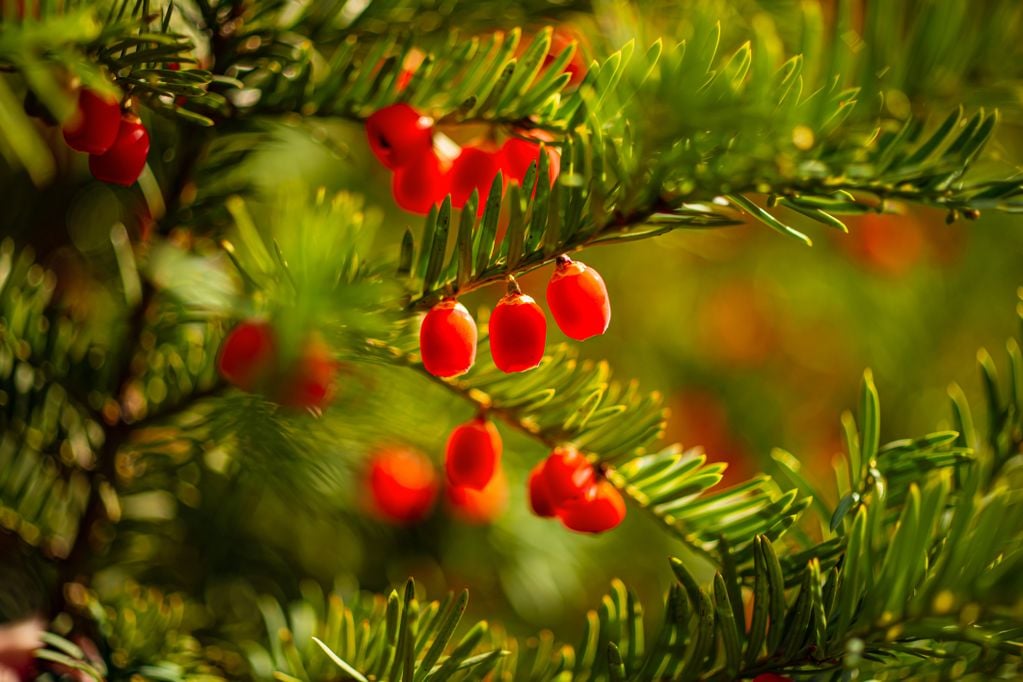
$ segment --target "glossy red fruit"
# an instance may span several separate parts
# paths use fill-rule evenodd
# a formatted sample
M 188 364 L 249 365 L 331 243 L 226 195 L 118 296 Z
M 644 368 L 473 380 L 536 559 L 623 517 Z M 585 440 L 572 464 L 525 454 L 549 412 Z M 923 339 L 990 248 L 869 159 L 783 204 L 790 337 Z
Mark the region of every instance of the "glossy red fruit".
M 424 215 L 428 213 L 432 206 L 441 202 L 448 193 L 450 185 L 450 173 L 444 169 L 442 160 L 430 149 L 422 155 L 395 171 L 392 180 L 392 190 L 396 203 L 403 209 L 413 213 Z
M 338 364 L 332 357 L 328 346 L 317 336 L 307 341 L 301 353 L 284 377 L 278 398 L 279 403 L 292 408 L 321 410 L 328 404 L 333 396 L 334 381 L 337 373 Z
M 477 330 L 475 322 L 465 307 L 452 298 L 437 303 L 425 316 L 420 331 L 420 349 L 423 365 L 430 374 L 440 377 L 451 377 L 465 373 L 471 368 L 475 360 L 477 340 Z
M 580 262 L 573 261 L 566 256 L 559 256 L 555 270 L 546 290 L 546 298 L 551 312 L 560 329 L 569 337 L 581 341 L 605 332 L 610 322 L 611 312 L 607 289 L 600 275 L 593 269 Z
M 93 154 L 103 154 L 109 150 L 117 138 L 122 118 L 120 106 L 117 97 L 97 93 L 83 87 L 79 92 L 77 110 L 70 120 L 63 126 L 63 136 L 68 146 L 78 151 Z
M 538 516 L 547 518 L 555 516 L 556 510 L 551 500 L 543 474 L 546 460 L 540 462 L 532 469 L 528 478 L 528 492 L 530 505 L 534 513 Z
M 375 452 L 371 458 L 369 470 L 369 488 L 374 508 L 380 516 L 393 522 L 405 524 L 419 521 L 426 517 L 435 502 L 439 485 L 432 463 L 420 452 L 407 448 L 388 448 Z
M 104 182 L 125 186 L 130 186 L 136 182 L 145 165 L 150 147 L 150 140 L 147 130 L 136 116 L 127 114 L 122 117 L 114 144 L 102 155 L 91 155 L 89 163 L 90 170 L 95 178 Z
M 481 524 L 491 523 L 503 512 L 507 505 L 508 499 L 508 488 L 506 478 L 503 472 L 499 469 L 494 475 L 486 486 L 481 490 L 460 486 L 447 486 L 447 499 L 453 515 L 468 523 Z
M 232 329 L 222 343 L 218 363 L 219 373 L 226 381 L 246 391 L 253 391 L 266 381 L 274 373 L 277 354 L 277 346 L 275 334 L 271 325 L 264 321 L 250 320 L 241 322 Z
M 472 146 L 463 148 L 460 154 L 453 161 L 450 178 L 450 189 L 452 200 L 452 205 L 456 208 L 462 208 L 469 198 L 474 190 L 478 191 L 480 209 L 485 208 L 485 201 L 495 177 L 501 169 L 502 159 L 501 154 Z
M 502 147 L 503 165 L 508 180 L 522 184 L 531 164 L 536 163 L 539 167 L 541 147 L 539 142 L 530 141 L 519 138 L 509 138 Z M 560 155 L 556 148 L 548 146 L 544 147 L 548 156 L 548 167 L 551 187 L 553 186 L 560 172 Z
M 588 488 L 583 498 L 567 501 L 558 511 L 558 517 L 567 528 L 574 531 L 588 533 L 602 533 L 619 525 L 626 515 L 625 503 L 619 491 L 605 479 Z
M 369 117 L 366 122 L 366 130 L 371 149 L 378 159 L 389 169 L 397 169 L 430 152 L 432 147 L 433 120 L 421 114 L 407 104 L 395 104 L 380 109 Z
M 542 476 L 548 499 L 554 508 L 558 509 L 569 501 L 582 498 L 594 484 L 596 478 L 592 465 L 574 446 L 563 446 L 555 449 L 548 457 L 544 463 Z
M 453 485 L 479 490 L 487 486 L 498 469 L 503 448 L 501 437 L 495 425 L 482 417 L 477 417 L 456 427 L 449 436 L 446 448 L 445 467 L 448 481 Z
M 504 296 L 498 303 L 491 316 L 489 324 L 489 336 L 491 353 L 495 364 L 501 371 L 508 373 L 525 371 L 536 367 L 542 360 L 546 342 L 547 324 L 544 312 L 531 296 L 512 292 Z

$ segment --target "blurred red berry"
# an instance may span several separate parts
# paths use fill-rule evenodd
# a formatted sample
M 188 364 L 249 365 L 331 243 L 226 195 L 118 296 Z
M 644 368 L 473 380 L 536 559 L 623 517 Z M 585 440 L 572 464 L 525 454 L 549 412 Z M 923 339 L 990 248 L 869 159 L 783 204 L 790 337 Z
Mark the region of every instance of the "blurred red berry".
M 530 506 L 536 515 L 542 517 L 551 517 L 555 516 L 556 511 L 555 507 L 551 501 L 550 497 L 543 474 L 546 460 L 540 462 L 532 469 L 528 478 L 528 490 Z
M 290 407 L 304 409 L 323 409 L 333 396 L 333 386 L 338 364 L 331 356 L 329 347 L 318 337 L 313 337 L 307 341 L 299 356 L 283 378 L 278 397 L 280 404 Z
M 392 190 L 396 203 L 402 208 L 410 212 L 423 215 L 427 214 L 434 205 L 440 203 L 449 192 L 450 184 L 450 173 L 444 170 L 442 160 L 429 148 L 423 155 L 396 169 L 392 179 Z
M 87 88 L 79 90 L 77 110 L 63 127 L 63 136 L 68 146 L 77 151 L 93 154 L 103 154 L 109 150 L 117 138 L 122 119 L 120 104 L 115 96 L 100 94 Z
M 501 150 L 503 165 L 508 180 L 522 185 L 529 168 L 534 162 L 539 166 L 541 148 L 540 143 L 513 137 L 506 140 Z M 548 168 L 551 187 L 553 186 L 560 172 L 560 155 L 556 148 L 545 146 L 548 159 Z
M 384 107 L 373 114 L 366 120 L 366 131 L 372 151 L 385 166 L 390 169 L 400 168 L 429 153 L 432 147 L 433 121 L 429 117 L 423 116 L 409 105 L 401 103 Z
M 448 486 L 447 491 L 448 502 L 453 514 L 457 517 L 469 523 L 482 524 L 491 523 L 503 512 L 507 505 L 508 497 L 508 488 L 506 478 L 502 470 L 498 469 L 485 487 L 480 490 L 462 486 Z
M 35 651 L 44 646 L 41 636 L 45 629 L 44 621 L 37 616 L 0 625 L 0 680 L 26 680 L 35 679 Z
M 558 517 L 565 526 L 573 531 L 589 533 L 601 533 L 612 529 L 621 523 L 626 514 L 626 507 L 620 492 L 606 480 L 601 480 L 588 488 L 583 497 L 565 502 L 558 510 Z
M 566 256 L 561 256 L 547 288 L 546 297 L 550 310 L 561 331 L 571 338 L 581 341 L 605 332 L 610 322 L 611 312 L 607 289 L 600 275 L 593 269 L 578 261 L 573 261 Z
M 457 208 L 462 208 L 476 189 L 480 198 L 479 205 L 480 212 L 485 206 L 485 201 L 495 177 L 501 169 L 502 158 L 499 153 L 471 146 L 463 148 L 460 154 L 454 159 L 451 170 L 450 181 L 452 205 Z
M 448 480 L 452 485 L 479 490 L 487 486 L 498 469 L 503 447 L 500 435 L 494 424 L 482 417 L 477 417 L 456 427 L 449 436 L 446 447 L 445 467 Z
M 562 52 L 576 43 L 575 51 L 562 72 L 570 74 L 569 85 L 578 85 L 585 77 L 587 71 L 586 64 L 578 45 L 578 39 L 570 31 L 563 29 L 555 29 L 552 35 L 551 45 L 542 65 L 546 68 L 551 65 Z
M 122 117 L 114 144 L 105 153 L 98 155 L 91 155 L 89 165 L 93 176 L 100 181 L 123 186 L 129 186 L 135 183 L 145 166 L 150 146 L 149 134 L 138 118 L 130 113 Z
M 557 447 L 548 457 L 544 463 L 542 476 L 547 493 L 547 498 L 556 509 L 564 505 L 567 501 L 582 498 L 595 481 L 595 475 L 591 462 L 573 446 Z
M 467 372 L 475 362 L 477 339 L 477 331 L 475 322 L 465 307 L 454 299 L 446 299 L 435 305 L 425 316 L 420 331 L 420 349 L 423 365 L 430 374 L 440 377 L 456 376 Z
M 439 485 L 432 463 L 420 452 L 407 448 L 386 448 L 378 451 L 371 456 L 369 471 L 369 487 L 374 508 L 384 519 L 397 523 L 406 524 L 418 522 L 427 516 L 435 501 Z
M 865 215 L 850 225 L 850 234 L 843 237 L 850 254 L 862 265 L 881 274 L 894 277 L 905 275 L 918 263 L 924 255 L 926 245 L 923 231 L 919 223 L 913 217 L 890 214 L 871 214 Z
M 253 391 L 274 374 L 277 354 L 277 347 L 274 330 L 270 324 L 264 321 L 251 320 L 239 323 L 229 333 L 222 344 L 218 361 L 218 369 L 221 376 L 228 382 L 246 391 Z
M 526 371 L 539 365 L 544 354 L 547 330 L 547 324 L 544 312 L 532 297 L 519 292 L 506 294 L 498 303 L 491 316 L 489 324 L 489 334 L 490 348 L 495 365 L 502 371 L 507 373 Z

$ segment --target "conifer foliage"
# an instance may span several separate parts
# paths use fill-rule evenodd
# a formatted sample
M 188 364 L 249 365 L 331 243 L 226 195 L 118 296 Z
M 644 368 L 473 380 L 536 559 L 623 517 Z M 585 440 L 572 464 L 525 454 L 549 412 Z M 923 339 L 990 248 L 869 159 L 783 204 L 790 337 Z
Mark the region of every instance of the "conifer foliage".
M 1023 539 L 1023 362 L 1019 337 L 1008 341 L 1003 372 L 984 350 L 978 355 L 985 402 L 972 405 L 954 383 L 935 432 L 882 443 L 881 401 L 870 370 L 863 374 L 856 410 L 843 414 L 832 496 L 785 450 L 772 451 L 772 471 L 726 485 L 714 452 L 665 442 L 666 401 L 592 357 L 620 328 L 616 300 L 629 284 L 601 275 L 586 251 L 683 231 L 711 231 L 749 223 L 806 246 L 850 230 L 845 216 L 882 216 L 907 205 L 941 211 L 950 222 L 1023 211 L 1018 148 L 998 136 L 1019 123 L 1021 10 L 1013 1 L 873 3 L 685 2 L 651 11 L 641 3 L 345 0 L 4 0 L 0 5 L 0 616 L 0 678 L 54 680 L 674 680 L 1012 677 L 1021 674 Z M 494 525 L 504 513 L 514 521 L 466 541 L 502 569 L 482 595 L 539 589 L 536 564 L 568 571 L 573 542 L 600 542 L 644 522 L 662 531 L 668 552 L 644 546 L 634 562 L 659 568 L 669 587 L 656 604 L 645 587 L 612 580 L 606 596 L 588 595 L 571 645 L 549 630 L 531 637 L 500 604 L 437 578 L 440 539 Z M 329 190 L 275 168 L 272 183 L 250 171 L 260 153 L 298 135 L 347 169 Z M 377 548 L 408 553 L 408 578 L 366 569 L 375 591 L 361 591 L 348 573 L 324 581 L 318 566 L 356 566 Z M 537 270 L 546 292 L 526 291 L 525 277 Z

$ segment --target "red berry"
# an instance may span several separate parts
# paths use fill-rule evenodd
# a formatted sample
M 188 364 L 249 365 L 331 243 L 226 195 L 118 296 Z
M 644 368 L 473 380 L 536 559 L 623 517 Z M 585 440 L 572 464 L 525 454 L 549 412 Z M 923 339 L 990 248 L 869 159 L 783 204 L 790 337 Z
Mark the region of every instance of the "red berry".
M 548 457 L 544 463 L 542 476 L 548 499 L 555 509 L 559 508 L 571 500 L 582 498 L 595 482 L 595 475 L 592 465 L 574 446 L 563 446 L 555 449 Z
M 539 168 L 540 152 L 540 143 L 517 138 L 509 138 L 502 147 L 503 167 L 509 180 L 522 184 L 531 164 L 536 163 Z M 553 186 L 560 172 L 560 155 L 554 147 L 545 147 L 548 158 L 548 168 L 551 186 Z
M 543 475 L 546 460 L 538 463 L 531 471 L 528 480 L 528 490 L 530 505 L 534 513 L 541 517 L 551 517 L 555 516 L 556 510 L 550 499 L 550 496 Z
M 396 203 L 402 208 L 410 212 L 425 215 L 432 206 L 441 202 L 449 191 L 449 173 L 445 171 L 441 160 L 431 149 L 394 172 L 392 183 L 392 190 Z
M 150 145 L 148 132 L 139 119 L 133 115 L 127 114 L 122 117 L 114 144 L 102 155 L 91 155 L 89 165 L 93 176 L 101 181 L 124 186 L 129 186 L 136 182 L 145 165 Z
M 485 201 L 495 177 L 501 169 L 502 159 L 501 154 L 475 147 L 465 147 L 455 159 L 451 169 L 451 180 L 450 189 L 452 200 L 452 205 L 457 208 L 463 207 L 471 195 L 473 190 L 477 190 L 480 198 L 479 205 L 481 211 L 485 206 Z
M 366 129 L 371 149 L 378 159 L 389 169 L 397 169 L 430 152 L 432 146 L 433 122 L 431 118 L 421 115 L 408 104 L 395 104 L 380 109 L 369 117 L 366 122 Z
M 477 338 L 477 329 L 474 321 L 465 307 L 452 298 L 440 302 L 431 309 L 424 318 L 420 331 L 420 350 L 424 367 L 430 374 L 440 377 L 450 377 L 463 374 L 471 368 L 475 361 Z
M 500 515 L 506 507 L 508 499 L 508 490 L 506 478 L 502 470 L 498 469 L 487 485 L 481 490 L 460 486 L 448 486 L 447 491 L 448 501 L 454 515 L 467 522 L 481 524 L 490 523 Z
M 304 409 L 323 409 L 329 402 L 333 395 L 333 385 L 338 365 L 331 356 L 329 348 L 318 336 L 308 340 L 300 355 L 287 373 L 277 399 L 281 404 L 290 407 Z
M 534 368 L 541 362 L 545 347 L 547 326 L 545 314 L 532 297 L 519 293 L 509 293 L 499 301 L 492 314 L 489 325 L 490 348 L 495 365 L 502 371 L 507 373 L 524 371 Z
M 77 110 L 70 120 L 63 126 L 63 135 L 68 146 L 78 151 L 93 154 L 102 154 L 108 151 L 114 143 L 121 125 L 121 109 L 116 97 L 100 94 L 83 87 L 79 92 Z
M 218 371 L 226 381 L 246 391 L 253 391 L 274 373 L 276 358 L 276 343 L 274 331 L 271 325 L 264 321 L 251 320 L 242 322 L 233 328 L 222 344 L 218 361 Z
M 589 488 L 583 498 L 567 501 L 558 511 L 558 517 L 566 527 L 577 532 L 594 533 L 602 533 L 619 525 L 626 515 L 625 503 L 619 491 L 606 480 L 602 480 Z
M 487 486 L 499 465 L 503 447 L 500 435 L 493 423 L 482 417 L 478 417 L 456 427 L 447 440 L 445 464 L 448 481 L 453 485 L 479 490 Z
M 605 284 L 598 273 L 581 262 L 573 261 L 566 256 L 561 256 L 547 288 L 546 297 L 551 312 L 560 329 L 569 337 L 581 341 L 604 333 L 609 325 L 611 313 L 609 300 Z
M 371 459 L 369 471 L 369 487 L 374 508 L 385 519 L 399 523 L 412 523 L 423 520 L 433 506 L 438 490 L 438 482 L 432 463 L 420 452 L 406 448 L 387 448 L 374 453 Z

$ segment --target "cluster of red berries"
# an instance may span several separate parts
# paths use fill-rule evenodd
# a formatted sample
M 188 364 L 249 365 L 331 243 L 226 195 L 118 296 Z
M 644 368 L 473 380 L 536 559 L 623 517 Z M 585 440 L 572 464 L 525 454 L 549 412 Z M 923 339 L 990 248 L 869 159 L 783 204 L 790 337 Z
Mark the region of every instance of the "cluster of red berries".
M 262 320 L 246 320 L 234 327 L 223 342 L 218 360 L 218 372 L 227 382 L 247 392 L 265 392 L 273 401 L 285 406 L 300 409 L 323 409 L 332 397 L 334 380 L 338 366 L 322 339 L 315 335 L 308 336 L 297 357 L 290 362 L 288 367 L 282 367 L 277 339 L 272 325 Z
M 482 524 L 491 522 L 503 511 L 508 499 L 507 481 L 497 462 L 500 456 L 501 440 L 493 424 L 488 424 L 490 436 L 481 441 L 475 431 L 475 420 L 460 427 L 462 435 L 457 437 L 454 432 L 448 444 L 448 455 L 446 495 L 448 509 L 456 517 L 469 523 Z M 405 525 L 422 521 L 435 505 L 441 483 L 430 460 L 420 452 L 406 447 L 389 447 L 377 451 L 371 456 L 367 473 L 367 481 L 373 510 L 382 518 L 393 523 Z M 477 466 L 467 479 L 452 478 L 451 460 L 462 460 L 462 455 L 452 453 L 464 452 L 466 447 L 478 447 L 492 447 L 489 472 L 484 483 L 482 476 L 485 468 Z
M 605 479 L 600 476 L 588 459 L 572 446 L 563 446 L 556 449 L 530 472 L 528 483 L 528 491 L 531 508 L 538 516 L 547 518 L 556 517 L 569 529 L 580 532 L 599 533 L 612 529 L 621 523 L 626 513 L 625 503 L 619 491 Z
M 566 527 L 577 532 L 600 533 L 614 528 L 623 520 L 626 510 L 621 494 L 607 481 L 601 477 L 587 459 L 572 446 L 558 447 L 530 473 L 528 488 L 531 507 L 541 517 L 558 517 Z M 492 521 L 503 509 L 507 501 L 507 482 L 500 463 L 504 444 L 494 424 L 481 415 L 454 428 L 447 441 L 444 464 L 448 505 L 456 515 L 470 522 L 483 523 Z M 432 464 L 424 454 L 408 448 L 386 448 L 373 454 L 368 469 L 368 487 L 373 508 L 379 516 L 396 523 L 407 524 L 422 521 L 434 506 L 441 485 Z
M 454 208 L 463 208 L 475 189 L 484 198 L 497 174 L 503 172 L 505 179 L 521 185 L 531 164 L 540 160 L 540 141 L 511 137 L 501 147 L 492 149 L 483 145 L 460 148 L 452 154 L 435 148 L 434 121 L 407 104 L 388 105 L 367 118 L 366 129 L 370 146 L 376 157 L 389 169 L 393 170 L 392 191 L 398 205 L 410 212 L 424 214 L 450 194 Z M 550 179 L 552 185 L 560 171 L 560 158 L 554 149 L 548 148 Z M 481 213 L 485 203 L 482 199 L 478 207 Z
M 605 332 L 610 322 L 610 305 L 605 283 L 595 270 L 566 256 L 560 256 L 546 291 L 547 303 L 560 329 L 569 337 L 581 341 Z M 545 348 L 547 327 L 546 315 L 533 298 L 522 293 L 512 279 L 508 292 L 496 305 L 489 322 L 490 346 L 495 366 L 507 373 L 526 371 L 540 365 Z M 453 298 L 447 298 L 433 306 L 424 318 L 420 331 L 420 349 L 423 365 L 428 372 L 439 377 L 453 377 L 467 372 L 475 362 L 477 339 L 476 324 L 467 309 Z
M 101 181 L 129 187 L 136 182 L 145 165 L 150 147 L 149 134 L 137 116 L 129 112 L 123 112 L 117 99 L 93 91 L 83 87 L 79 92 L 77 111 L 63 127 L 63 135 L 68 146 L 77 151 L 88 153 L 90 170 L 95 178 Z

